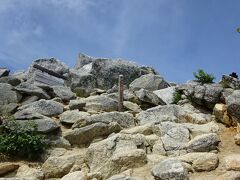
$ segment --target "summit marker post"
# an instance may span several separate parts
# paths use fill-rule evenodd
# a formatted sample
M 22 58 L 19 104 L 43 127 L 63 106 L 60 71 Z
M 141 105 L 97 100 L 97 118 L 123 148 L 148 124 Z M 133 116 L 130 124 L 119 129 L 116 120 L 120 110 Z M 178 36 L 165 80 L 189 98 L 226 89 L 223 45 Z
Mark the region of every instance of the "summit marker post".
M 123 75 L 119 75 L 118 86 L 118 111 L 121 112 L 123 111 L 123 93 L 124 89 L 123 82 Z

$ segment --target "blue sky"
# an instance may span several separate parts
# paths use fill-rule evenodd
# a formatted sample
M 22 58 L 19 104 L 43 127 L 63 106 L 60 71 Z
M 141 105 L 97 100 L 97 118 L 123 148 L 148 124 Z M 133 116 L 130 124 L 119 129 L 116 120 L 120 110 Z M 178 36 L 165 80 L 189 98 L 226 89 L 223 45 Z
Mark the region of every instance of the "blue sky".
M 236 32 L 236 28 L 240 25 L 240 0 L 204 0 L 0 0 L 0 66 L 6 66 L 12 69 L 26 69 L 34 59 L 46 57 L 56 57 L 70 66 L 73 67 L 76 61 L 78 53 L 82 52 L 95 57 L 99 57 L 122 58 L 132 60 L 142 65 L 148 65 L 157 69 L 168 81 L 183 82 L 193 78 L 192 72 L 200 68 L 215 74 L 218 81 L 223 73 L 229 74 L 234 71 L 240 74 L 240 34 Z

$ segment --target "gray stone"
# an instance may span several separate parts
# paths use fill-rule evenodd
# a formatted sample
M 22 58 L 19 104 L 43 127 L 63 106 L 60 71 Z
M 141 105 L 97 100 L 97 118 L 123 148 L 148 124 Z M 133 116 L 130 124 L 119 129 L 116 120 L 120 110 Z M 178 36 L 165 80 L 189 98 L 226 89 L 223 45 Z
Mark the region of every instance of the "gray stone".
M 4 83 L 0 83 L 0 105 L 5 105 L 11 103 L 17 103 L 21 100 L 22 96 L 22 95 L 12 89 L 14 88 L 9 84 Z
M 219 159 L 217 155 L 218 154 L 212 153 L 208 153 L 202 152 L 200 153 L 190 153 L 177 157 L 177 159 L 181 160 L 183 162 L 190 164 L 192 168 L 196 171 L 210 171 L 216 169 L 218 167 Z
M 35 96 L 26 96 L 28 97 L 24 97 L 21 102 L 22 106 L 23 105 L 29 104 L 35 102 L 39 100 L 39 97 Z
M 176 180 L 188 180 L 188 173 L 187 171 L 181 162 L 181 161 L 174 159 L 168 159 L 161 161 L 159 164 L 155 165 L 152 169 L 152 175 L 153 175 L 155 179 L 164 180 L 169 180 L 167 179 Z
M 70 88 L 62 86 L 54 86 L 50 87 L 53 89 L 53 94 L 54 92 L 55 97 L 58 97 L 62 99 L 62 101 L 66 102 L 70 101 L 70 100 L 75 98 L 76 96 L 71 90 Z
M 9 103 L 11 104 L 1 105 L 0 108 L 0 115 L 3 115 L 12 114 L 16 112 L 18 107 L 18 104 L 14 103 Z
M 123 104 L 124 108 L 127 108 L 125 109 L 135 112 L 139 112 L 143 110 L 135 103 L 128 101 L 124 101 Z
M 79 69 L 88 64 L 92 63 L 94 60 L 94 58 L 82 53 L 79 53 L 79 54 L 75 67 L 75 69 Z
M 86 103 L 80 100 L 76 99 L 77 100 L 70 100 L 69 105 L 69 109 L 72 110 L 78 109 L 79 110 L 83 110 L 83 108 L 86 104 Z
M 153 92 L 142 89 L 138 91 L 135 91 L 136 96 L 144 103 L 148 103 L 156 106 L 157 105 L 165 105 L 164 101 L 161 99 L 155 94 Z
M 136 79 L 129 85 L 130 89 L 134 90 L 135 91 L 142 89 L 148 90 L 149 91 L 153 91 L 166 88 L 170 86 L 164 79 L 164 78 L 158 75 L 150 74 L 145 74 L 147 75 L 142 75 L 142 76 Z
M 167 87 L 169 88 L 160 89 L 162 90 L 157 90 L 153 92 L 155 94 L 167 104 L 172 104 L 173 102 L 173 95 L 175 91 L 175 87 Z
M 0 78 L 6 76 L 8 76 L 10 72 L 10 70 L 5 68 L 0 68 Z
M 78 110 L 74 110 L 70 111 L 66 111 L 60 115 L 60 122 L 62 123 L 73 124 L 79 120 L 84 119 L 88 116 L 90 116 L 90 114 L 86 112 L 82 112 Z
M 118 102 L 115 100 L 109 97 L 104 95 L 99 95 L 101 96 L 91 96 L 87 98 L 84 100 L 86 104 L 85 109 L 88 111 L 105 111 L 107 112 L 114 111 L 118 110 Z
M 224 159 L 224 162 L 226 170 L 240 171 L 240 155 L 238 154 L 229 154 L 231 155 L 227 155 Z
M 88 144 L 90 143 L 96 138 L 107 136 L 112 133 L 114 132 L 118 132 L 122 129 L 121 128 L 118 123 L 111 123 L 107 124 L 105 123 L 99 122 L 81 128 L 77 128 L 73 130 L 69 130 L 64 133 L 64 138 L 68 140 L 71 144 L 75 144 L 79 145 L 84 144 Z
M 37 69 L 33 68 L 33 65 L 37 64 L 38 65 L 43 67 L 47 69 L 55 72 L 62 75 L 69 72 L 69 68 L 65 64 L 54 58 L 48 58 L 50 59 L 44 58 L 46 59 L 39 59 L 35 60 L 29 68 L 28 73 L 28 77 L 31 78 L 36 70 Z
M 47 100 L 41 99 L 41 100 L 25 105 L 20 107 L 19 110 L 23 110 L 27 109 L 28 111 L 37 112 L 43 115 L 48 116 L 55 116 L 60 114 L 63 113 L 63 106 L 62 104 L 51 100 Z
M 15 91 L 16 90 L 21 93 L 27 94 L 31 96 L 36 96 L 40 98 L 41 99 L 48 99 L 52 98 L 47 94 L 47 92 L 41 88 L 29 83 L 30 82 L 22 82 L 22 83 L 15 87 Z
M 190 141 L 188 143 L 186 147 L 188 152 L 208 152 L 213 150 L 217 150 L 217 147 L 220 141 L 220 139 L 216 133 L 208 133 L 210 134 L 205 134 L 197 136 Z
M 13 86 L 16 86 L 20 84 L 21 82 L 21 81 L 17 76 L 13 75 L 8 75 L 10 76 L 5 76 L 0 78 L 0 83 L 7 83 Z
M 164 121 L 168 121 L 182 123 L 189 123 L 187 122 L 194 123 L 203 124 L 211 121 L 211 115 L 202 113 L 193 108 L 194 107 L 184 106 L 184 107 L 176 105 L 167 105 L 163 106 L 159 106 L 151 108 L 145 111 L 140 112 L 136 117 L 138 121 L 142 124 L 149 123 L 153 123 L 157 124 Z
M 232 118 L 236 118 L 237 121 L 240 122 L 240 90 L 236 90 L 231 94 L 233 95 L 228 96 L 227 99 L 227 108 L 228 116 L 229 114 Z

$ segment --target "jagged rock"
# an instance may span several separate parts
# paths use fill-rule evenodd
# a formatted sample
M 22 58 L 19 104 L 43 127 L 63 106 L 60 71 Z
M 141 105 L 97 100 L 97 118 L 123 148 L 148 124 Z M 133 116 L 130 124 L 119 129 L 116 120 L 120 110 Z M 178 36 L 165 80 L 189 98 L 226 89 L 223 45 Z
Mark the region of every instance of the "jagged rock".
M 80 53 L 78 57 L 78 59 L 75 66 L 75 69 L 79 69 L 88 64 L 92 63 L 94 60 L 94 58 L 82 53 Z
M 221 94 L 223 90 L 223 87 L 219 84 L 207 84 L 203 85 L 199 83 L 192 81 L 191 81 L 186 84 L 181 85 L 176 88 L 179 90 L 183 90 L 184 94 L 189 98 L 195 103 L 198 105 L 207 107 L 208 108 L 212 109 L 216 103 L 220 103 L 221 101 Z
M 36 64 L 41 66 L 47 69 L 55 72 L 61 75 L 62 75 L 69 72 L 69 68 L 65 64 L 54 58 L 48 58 L 50 59 L 45 58 L 47 59 L 39 59 L 35 60 L 29 68 L 28 71 L 28 76 L 30 79 L 36 70 L 36 69 L 32 66 Z
M 236 89 L 240 89 L 240 80 L 238 80 L 238 79 L 231 76 L 224 75 L 223 74 L 222 79 L 220 83 L 224 86 L 222 87 Z
M 153 91 L 166 88 L 170 86 L 164 79 L 164 78 L 158 75 L 150 74 L 145 74 L 147 75 L 142 75 L 142 76 L 136 79 L 129 85 L 130 89 L 134 90 L 135 91 L 142 89 L 148 90 L 149 91 Z
M 118 102 L 115 100 L 109 97 L 104 95 L 99 95 L 101 96 L 91 96 L 85 99 L 84 101 L 86 104 L 85 109 L 88 111 L 97 111 L 95 112 L 102 111 L 110 112 L 113 111 L 117 111 L 118 109 Z
M 91 124 L 81 128 L 76 128 L 73 130 L 69 130 L 64 133 L 64 138 L 68 140 L 71 144 L 75 144 L 79 145 L 84 144 L 88 144 L 92 142 L 95 138 L 104 137 L 102 136 L 107 136 L 112 133 L 115 132 L 119 132 L 121 129 L 120 125 L 117 123 L 110 123 L 108 124 L 100 122 L 96 122 L 98 123 Z
M 140 102 L 138 98 L 133 91 L 126 89 L 125 91 L 124 89 L 123 97 L 125 101 L 128 101 L 139 104 Z
M 140 112 L 143 110 L 135 103 L 133 103 L 129 101 L 124 101 L 123 104 L 124 108 L 126 108 L 128 110 L 135 112 Z
M 208 133 L 210 134 L 205 134 L 197 136 L 190 141 L 188 143 L 186 147 L 188 152 L 208 152 L 212 150 L 217 150 L 217 147 L 220 141 L 220 140 L 217 134 L 215 133 Z
M 230 117 L 231 116 L 233 118 L 235 118 L 239 123 L 240 121 L 240 90 L 236 90 L 231 94 L 233 95 L 228 96 L 226 100 L 227 102 L 227 111 Z
M 142 89 L 138 91 L 135 91 L 136 96 L 142 101 L 142 102 L 151 104 L 152 105 L 165 105 L 165 103 L 155 94 L 153 92 Z
M 72 172 L 68 174 L 61 178 L 61 180 L 87 180 L 88 179 L 86 175 L 86 174 L 81 171 L 74 171 L 76 172 Z
M 153 125 L 151 124 L 147 124 L 140 126 L 136 126 L 129 129 L 124 129 L 120 132 L 122 133 L 129 134 L 136 134 L 140 133 L 141 134 L 148 135 L 153 134 Z
M 90 116 L 90 114 L 89 113 L 77 110 L 73 110 L 71 111 L 66 111 L 60 115 L 60 122 L 62 123 L 73 124 L 79 120 L 84 119 L 88 116 Z
M 31 112 L 37 112 L 43 115 L 48 116 L 55 116 L 60 114 L 63 113 L 63 106 L 62 104 L 52 100 L 47 100 L 41 99 L 41 100 L 25 105 L 20 107 L 19 110 L 27 110 Z
M 219 160 L 217 154 L 213 153 L 190 153 L 183 155 L 176 158 L 191 165 L 192 168 L 196 171 L 210 171 L 215 169 L 219 166 L 218 165 Z
M 191 136 L 194 137 L 198 135 L 205 134 L 213 133 L 217 133 L 219 131 L 219 127 L 217 123 L 213 121 L 205 124 L 196 124 L 188 123 L 184 123 L 184 126 L 188 128 L 190 133 L 191 133 Z
M 10 70 L 5 68 L 0 68 L 0 78 L 6 76 L 8 76 L 10 72 Z
M 76 152 L 73 152 L 69 151 L 68 155 L 66 152 L 64 155 L 60 156 L 51 156 L 46 160 L 42 166 L 42 169 L 45 175 L 45 178 L 60 178 L 69 173 L 72 167 L 77 164 L 77 165 L 81 166 L 84 162 L 85 152 L 80 151 Z
M 15 87 L 14 89 L 19 92 L 22 93 L 32 96 L 36 96 L 40 98 L 41 99 L 48 99 L 52 98 L 47 94 L 47 92 L 41 88 L 29 83 L 30 82 L 22 82 L 22 83 Z
M 142 136 L 136 135 L 125 135 L 117 134 L 101 141 L 96 143 L 91 144 L 88 149 L 86 156 L 86 161 L 89 166 L 91 172 L 101 172 L 104 179 L 116 174 L 120 173 L 130 168 L 139 167 L 143 166 L 146 162 L 146 155 L 145 151 L 141 149 L 136 149 L 143 143 Z
M 30 167 L 27 165 L 24 164 L 20 166 L 17 171 L 16 177 L 23 178 L 33 178 L 37 180 L 43 180 L 44 178 L 44 174 L 40 168 L 34 168 Z
M 170 122 L 162 122 L 159 127 L 160 127 L 160 131 L 162 136 L 161 139 L 164 145 L 164 149 L 166 150 L 168 154 L 181 154 L 186 152 L 184 151 L 183 151 L 185 147 L 185 144 L 189 141 L 190 135 L 189 131 L 184 125 L 176 123 Z
M 224 162 L 226 169 L 226 170 L 230 171 L 228 170 L 240 171 L 240 155 L 238 154 L 231 154 L 229 155 L 224 158 Z
M 167 105 L 165 106 L 159 106 L 151 108 L 145 111 L 140 112 L 137 116 L 136 118 L 140 121 L 141 124 L 150 123 L 155 123 L 157 124 L 164 121 L 168 121 L 181 123 L 185 123 L 189 122 L 194 123 L 203 124 L 211 121 L 211 115 L 209 114 L 205 114 L 201 113 L 192 107 L 184 107 L 176 105 Z
M 9 103 L 11 104 L 1 105 L 0 108 L 0 115 L 12 114 L 16 112 L 18 107 L 18 104 L 14 103 Z
M 22 95 L 12 89 L 14 88 L 9 84 L 4 83 L 0 83 L 0 105 L 5 105 L 11 103 L 17 103 L 21 100 L 22 96 Z
M 175 87 L 169 87 L 167 88 L 166 88 L 154 91 L 152 92 L 155 94 L 161 99 L 166 103 L 164 104 L 172 104 L 173 102 L 173 94 L 175 91 Z
M 183 180 L 188 180 L 188 173 L 187 171 L 181 162 L 181 161 L 174 159 L 167 159 L 162 161 L 153 167 L 151 172 L 155 179 L 164 180 L 170 179 Z
M 70 84 L 71 89 L 75 92 L 76 88 L 89 89 L 87 90 L 93 89 L 97 87 L 97 81 L 93 74 L 91 74 L 87 72 L 78 70 L 79 71 L 71 69 L 70 71 L 70 75 L 69 76 L 70 82 L 67 83 Z
M 76 97 L 74 93 L 72 92 L 70 88 L 62 86 L 53 86 L 51 87 L 53 90 L 53 92 L 55 96 L 56 97 L 62 98 L 60 99 L 65 102 L 71 101 L 70 100 L 75 98 Z
M 9 75 L 9 76 L 0 77 L 0 83 L 7 83 L 13 86 L 16 86 L 20 84 L 21 82 L 21 81 L 17 76 L 13 75 Z
M 1 164 L 0 162 L 0 176 L 5 174 L 8 173 L 12 172 L 19 168 L 19 165 L 15 163 L 6 162 L 2 162 Z
M 213 110 L 213 114 L 215 115 L 215 118 L 217 122 L 220 122 L 226 125 L 231 126 L 232 123 L 231 120 L 227 114 L 227 106 L 224 104 L 216 104 Z

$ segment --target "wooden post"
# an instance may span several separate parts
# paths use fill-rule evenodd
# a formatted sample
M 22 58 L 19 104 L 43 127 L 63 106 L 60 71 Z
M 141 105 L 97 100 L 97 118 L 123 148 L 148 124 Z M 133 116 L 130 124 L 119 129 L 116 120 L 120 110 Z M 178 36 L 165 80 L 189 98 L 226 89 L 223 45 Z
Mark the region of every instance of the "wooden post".
M 119 75 L 118 88 L 118 101 L 119 99 L 118 106 L 118 111 L 121 111 L 119 112 L 123 111 L 123 93 L 124 89 L 123 84 L 123 75 Z

